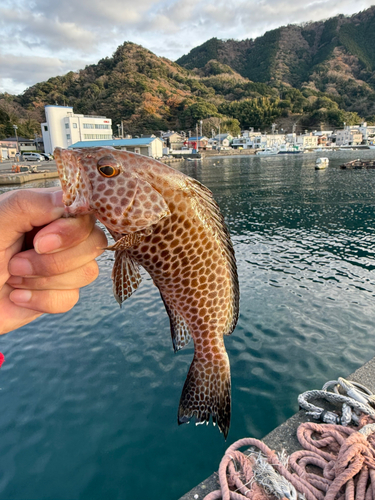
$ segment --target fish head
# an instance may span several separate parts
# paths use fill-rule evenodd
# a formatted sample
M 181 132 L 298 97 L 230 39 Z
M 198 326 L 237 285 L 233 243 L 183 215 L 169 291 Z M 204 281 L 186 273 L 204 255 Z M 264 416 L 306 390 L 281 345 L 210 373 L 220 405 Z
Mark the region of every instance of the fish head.
M 155 186 L 151 185 L 141 174 L 138 164 L 147 161 L 152 164 L 154 160 L 135 154 L 108 147 L 72 149 L 56 148 L 54 152 L 59 176 L 63 192 L 63 201 L 66 207 L 66 215 L 71 216 L 92 213 L 108 228 L 116 233 L 124 234 L 140 231 L 158 222 L 163 218 L 171 215 L 166 202 Z

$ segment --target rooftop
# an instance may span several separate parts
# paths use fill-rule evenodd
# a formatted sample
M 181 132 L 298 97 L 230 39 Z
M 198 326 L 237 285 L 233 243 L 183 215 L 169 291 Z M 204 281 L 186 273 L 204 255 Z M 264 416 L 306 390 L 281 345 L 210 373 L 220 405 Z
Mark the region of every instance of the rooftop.
M 125 146 L 123 147 L 130 146 L 139 146 L 152 144 L 151 143 L 156 140 L 161 140 L 154 137 L 148 138 L 140 138 L 124 139 L 102 140 L 84 141 L 80 141 L 68 147 L 72 149 L 74 148 L 93 147 L 117 147 Z

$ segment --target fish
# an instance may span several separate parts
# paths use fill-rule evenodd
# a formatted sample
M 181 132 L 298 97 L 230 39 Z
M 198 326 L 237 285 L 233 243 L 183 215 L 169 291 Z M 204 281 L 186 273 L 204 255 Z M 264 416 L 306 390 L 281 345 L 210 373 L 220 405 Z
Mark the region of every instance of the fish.
M 91 213 L 107 228 L 115 242 L 106 249 L 116 252 L 112 275 L 114 296 L 120 305 L 137 289 L 141 281 L 140 266 L 148 272 L 159 291 L 170 321 L 172 343 L 175 353 L 194 340 L 194 356 L 183 387 L 178 410 L 178 424 L 189 423 L 193 418 L 196 424 L 212 421 L 226 437 L 229 431 L 231 411 L 231 387 L 230 364 L 223 337 L 232 334 L 237 322 L 239 311 L 239 287 L 236 260 L 228 228 L 210 190 L 196 180 L 150 157 L 109 147 L 90 147 L 78 149 L 55 148 L 54 153 L 63 194 L 66 216 L 76 216 Z

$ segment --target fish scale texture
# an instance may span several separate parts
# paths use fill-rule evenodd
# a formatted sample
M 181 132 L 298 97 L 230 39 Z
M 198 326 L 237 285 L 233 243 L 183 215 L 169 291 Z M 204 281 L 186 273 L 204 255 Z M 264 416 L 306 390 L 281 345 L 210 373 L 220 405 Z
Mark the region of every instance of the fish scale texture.
M 117 242 L 110 249 L 116 250 L 116 259 L 112 277 L 114 282 L 114 294 L 120 303 L 132 294 L 141 282 L 137 266 L 142 266 L 150 275 L 159 290 L 170 318 L 173 347 L 179 351 L 192 337 L 194 344 L 194 357 L 182 393 L 178 414 L 179 423 L 188 422 L 193 416 L 197 422 L 208 421 L 212 417 L 226 437 L 230 421 L 230 368 L 223 337 L 233 331 L 238 318 L 239 290 L 235 257 L 229 234 L 220 211 L 209 190 L 193 179 L 161 163 L 146 157 L 109 148 L 87 148 L 75 151 L 56 149 L 55 154 L 68 216 L 93 212 L 110 231 Z

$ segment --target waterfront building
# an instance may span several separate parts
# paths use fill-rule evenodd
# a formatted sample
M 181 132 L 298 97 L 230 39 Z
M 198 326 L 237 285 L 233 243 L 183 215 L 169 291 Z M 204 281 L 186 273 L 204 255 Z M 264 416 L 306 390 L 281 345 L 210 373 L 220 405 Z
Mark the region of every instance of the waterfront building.
M 371 126 L 367 126 L 367 122 L 362 122 L 360 126 L 358 128 L 359 132 L 362 133 L 363 139 L 363 143 L 371 145 L 375 145 L 375 125 Z
M 30 139 L 22 137 L 9 137 L 0 141 L 0 158 L 5 159 L 14 157 L 17 152 L 17 148 L 19 153 L 26 152 L 32 152 L 36 151 L 36 142 L 34 139 Z
M 196 150 L 200 149 L 204 149 L 207 147 L 208 143 L 208 138 L 205 136 L 196 136 L 194 137 L 189 137 L 187 143 L 187 147 Z
M 359 130 L 359 126 L 345 126 L 344 129 L 336 130 L 336 146 L 345 146 L 360 145 L 363 140 L 363 135 Z
M 227 133 L 222 133 L 224 134 L 218 134 L 214 137 L 208 140 L 208 144 L 212 146 L 211 147 L 215 148 L 222 147 L 226 147 L 226 148 L 231 146 L 234 137 Z
M 52 154 L 56 147 L 66 148 L 79 141 L 85 141 L 108 140 L 112 139 L 112 120 L 102 116 L 97 116 L 78 114 L 74 114 L 73 107 L 53 105 L 47 105 L 45 108 L 46 122 L 41 124 L 45 152 Z
M 164 142 L 166 147 L 172 150 L 181 150 L 184 145 L 185 141 L 185 137 L 178 133 L 173 131 L 169 131 L 167 132 L 162 132 L 161 134 L 161 138 Z
M 318 145 L 318 136 L 313 134 L 312 132 L 308 133 L 302 134 L 296 136 L 294 145 L 295 144 L 301 147 L 302 148 L 316 148 Z
M 163 155 L 163 142 L 160 138 L 154 137 L 140 137 L 142 138 L 122 139 L 84 141 L 80 141 L 68 147 L 71 149 L 90 147 L 113 147 L 123 151 L 127 151 L 155 158 L 161 158 Z

